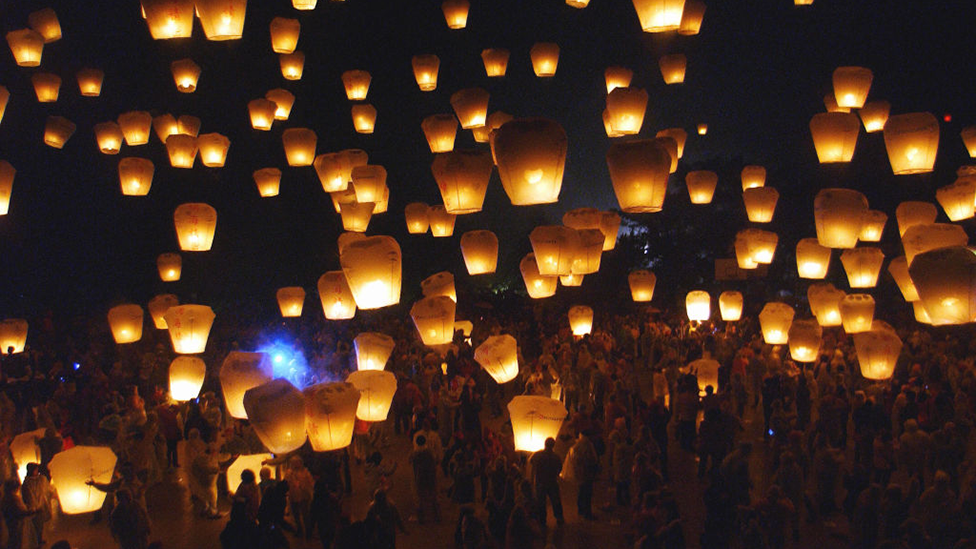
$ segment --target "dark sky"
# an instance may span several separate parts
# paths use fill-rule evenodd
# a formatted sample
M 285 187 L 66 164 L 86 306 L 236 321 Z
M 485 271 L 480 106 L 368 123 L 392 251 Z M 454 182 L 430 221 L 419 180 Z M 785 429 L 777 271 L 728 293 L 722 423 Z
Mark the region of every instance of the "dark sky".
M 903 198 L 934 200 L 934 188 L 951 183 L 954 170 L 967 160 L 958 131 L 976 122 L 974 54 L 971 27 L 975 10 L 965 2 L 858 2 L 822 0 L 800 9 L 789 0 L 710 1 L 700 36 L 643 34 L 630 1 L 596 0 L 580 11 L 555 0 L 473 0 L 466 30 L 448 30 L 437 2 L 350 0 L 340 3 L 321 0 L 313 12 L 296 12 L 288 1 L 249 2 L 243 41 L 207 42 L 197 22 L 192 39 L 153 41 L 134 0 L 7 2 L 0 12 L 3 33 L 27 26 L 27 13 L 50 5 L 58 13 L 65 38 L 45 47 L 41 69 L 17 68 L 8 49 L 0 55 L 0 81 L 12 95 L 0 128 L 0 156 L 18 169 L 9 216 L 0 217 L 0 317 L 28 316 L 44 309 L 97 313 L 122 300 L 145 304 L 154 294 L 168 292 L 201 304 L 249 298 L 273 308 L 275 288 L 302 284 L 315 308 L 314 283 L 322 272 L 339 268 L 335 240 L 342 227 L 312 168 L 287 168 L 279 136 L 286 127 L 310 127 L 318 133 L 318 153 L 361 147 L 389 172 L 390 210 L 372 221 L 369 234 L 394 234 L 405 252 L 405 295 L 415 292 L 420 279 L 446 267 L 465 278 L 457 239 L 466 229 L 490 228 L 500 235 L 509 275 L 529 246 L 527 234 L 536 223 L 557 223 L 563 211 L 579 206 L 616 207 L 604 156 L 609 145 L 600 119 L 605 99 L 603 71 L 609 65 L 625 65 L 636 72 L 633 84 L 651 95 L 641 136 L 677 125 L 691 134 L 670 202 L 688 201 L 679 176 L 696 165 L 764 163 L 784 197 L 778 222 L 812 226 L 812 197 L 819 187 L 846 186 L 861 189 L 893 218 L 894 205 Z M 512 208 L 494 174 L 484 212 L 459 218 L 454 238 L 405 235 L 402 208 L 411 201 L 441 202 L 429 168 L 432 158 L 419 125 L 428 114 L 451 113 L 450 94 L 475 85 L 491 92 L 489 112 L 500 110 L 519 116 L 545 116 L 561 122 L 569 136 L 569 157 L 559 204 Z M 831 71 L 841 65 L 863 65 L 875 71 L 870 98 L 890 100 L 893 113 L 927 111 L 953 119 L 942 124 L 940 156 L 934 176 L 892 177 L 880 134 L 862 134 L 852 165 L 819 167 L 807 126 L 812 115 L 823 110 L 822 96 L 831 91 Z M 157 138 L 112 157 L 98 153 L 91 126 L 133 109 L 199 116 L 203 133 L 220 132 L 232 140 L 225 168 L 172 169 Z M 207 201 L 218 210 L 217 235 L 211 253 L 184 253 L 184 279 L 177 283 L 160 283 L 154 263 L 158 253 L 178 251 L 171 214 L 178 204 Z M 275 15 L 300 19 L 306 64 L 302 81 L 284 81 L 270 46 L 268 24 Z M 347 69 L 368 69 L 373 77 L 368 100 L 379 112 L 375 134 L 355 134 L 339 75 Z M 280 86 L 298 96 L 290 119 L 263 133 L 250 128 L 245 104 Z M 115 167 L 124 156 L 149 157 L 157 168 L 148 197 L 122 197 Z M 536 41 L 558 42 L 562 50 L 556 78 L 541 81 L 533 76 L 528 51 Z M 409 58 L 418 53 L 434 53 L 442 59 L 437 91 L 421 93 L 413 78 Z M 174 86 L 168 63 L 188 56 L 204 68 L 196 93 L 182 95 Z M 44 121 L 51 114 L 69 117 L 79 128 L 62 151 L 42 144 Z M 64 79 L 58 103 L 38 104 L 29 77 L 38 70 L 54 72 Z M 656 60 L 666 53 L 685 53 L 689 67 L 685 84 L 665 87 Z M 284 170 L 280 197 L 259 199 L 250 173 L 268 165 Z M 511 49 L 508 77 L 488 80 L 479 53 L 488 46 Z M 74 73 L 86 65 L 104 69 L 106 76 L 101 98 L 80 97 Z M 457 148 L 477 148 L 469 132 L 459 132 Z M 732 240 L 736 227 L 716 227 L 713 238 Z M 704 139 L 693 134 L 698 122 L 710 124 Z M 726 178 L 718 184 L 739 187 L 738 179 Z

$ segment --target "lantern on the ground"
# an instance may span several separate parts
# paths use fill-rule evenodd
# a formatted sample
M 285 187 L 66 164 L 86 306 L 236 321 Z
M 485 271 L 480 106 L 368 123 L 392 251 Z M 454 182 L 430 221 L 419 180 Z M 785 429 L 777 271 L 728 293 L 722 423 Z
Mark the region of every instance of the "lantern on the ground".
M 685 55 L 681 54 L 674 54 L 662 56 L 659 61 L 659 67 L 665 83 L 669 85 L 683 83 L 685 78 L 687 63 L 687 59 Z
M 822 344 L 822 328 L 815 319 L 793 320 L 789 330 L 788 340 L 791 358 L 798 362 L 815 362 L 819 355 L 819 351 Z
M 58 496 L 61 511 L 67 515 L 86 513 L 100 510 L 106 497 L 106 492 L 95 488 L 94 483 L 109 484 L 113 479 L 117 457 L 110 447 L 75 446 L 54 455 L 48 466 L 51 476 L 51 483 Z
M 352 441 L 360 393 L 350 382 L 337 382 L 335 383 L 320 383 L 304 389 L 306 425 L 308 437 L 314 451 L 318 452 L 338 450 L 348 446 Z
M 861 230 L 859 236 L 859 240 L 866 242 L 879 242 L 883 234 L 883 230 L 888 218 L 884 212 L 877 210 L 869 210 L 863 216 Z
M 340 320 L 353 318 L 357 307 L 350 288 L 342 271 L 332 271 L 324 273 L 319 279 L 317 285 L 324 316 L 330 320 Z
M 487 76 L 490 77 L 501 77 L 505 76 L 510 55 L 510 50 L 498 48 L 490 48 L 482 51 L 481 55 Z
M 493 133 L 491 144 L 503 187 L 513 205 L 528 205 L 557 202 L 562 183 L 568 142 L 565 130 L 555 121 L 539 118 L 513 120 L 506 123 Z
M 490 154 L 486 151 L 453 151 L 436 155 L 431 168 L 443 199 L 446 212 L 453 214 L 463 214 L 481 211 L 493 167 Z
M 311 166 L 314 160 L 317 141 L 317 135 L 313 130 L 306 128 L 287 128 L 282 135 L 282 139 L 287 161 L 289 166 Z
M 466 88 L 453 93 L 450 99 L 451 104 L 463 129 L 470 129 L 476 127 L 484 126 L 486 121 L 487 115 L 488 104 L 490 96 L 488 92 L 480 88 Z
M 436 114 L 427 117 L 423 120 L 421 125 L 430 149 L 432 153 L 442 153 L 452 151 L 454 147 L 458 123 L 454 115 L 450 114 Z
M 182 134 L 174 134 L 166 138 L 166 147 L 169 159 L 172 167 L 177 168 L 189 169 L 193 167 L 198 150 L 196 137 Z
M 260 196 L 263 197 L 273 197 L 279 195 L 281 176 L 281 170 L 269 167 L 257 170 L 252 174 Z
M 840 303 L 846 294 L 829 283 L 815 283 L 810 286 L 807 291 L 808 300 L 812 314 L 816 317 L 818 324 L 824 327 L 839 326 L 843 323 L 840 311 Z
M 919 300 L 919 296 L 914 283 L 909 274 L 907 260 L 905 256 L 900 256 L 895 258 L 889 263 L 888 270 L 894 280 L 898 286 L 906 302 L 914 302 Z
M 558 64 L 560 50 L 558 44 L 546 42 L 540 42 L 533 45 L 530 51 L 530 56 L 534 72 L 537 77 L 553 77 L 556 72 Z
M 302 287 L 284 287 L 277 290 L 276 297 L 282 317 L 300 317 L 302 313 L 306 292 Z
M 253 99 L 248 104 L 248 108 L 249 116 L 252 128 L 263 131 L 269 131 L 271 128 L 275 119 L 275 114 L 277 110 L 277 104 L 273 101 L 265 98 Z
M 605 237 L 603 249 L 605 251 L 614 250 L 621 222 L 620 216 L 611 210 L 606 212 L 602 212 L 600 228 Z
M 625 213 L 639 213 L 656 212 L 662 209 L 666 193 L 668 177 L 672 160 L 670 154 L 659 144 L 653 140 L 642 139 L 621 143 L 613 143 L 606 156 L 613 186 L 619 205 Z
M 851 288 L 868 288 L 875 287 L 884 259 L 884 255 L 880 248 L 872 247 L 846 249 L 841 255 L 841 261 L 847 274 L 848 280 Z
M 449 344 L 453 341 L 456 304 L 450 297 L 443 295 L 436 296 L 426 297 L 413 304 L 410 313 L 412 319 L 424 344 L 430 346 Z
M 165 319 L 165 315 L 169 308 L 179 305 L 179 299 L 174 294 L 162 294 L 154 297 L 148 302 L 148 308 L 155 327 L 157 329 L 168 329 Z
M 255 352 L 231 351 L 224 360 L 219 371 L 219 377 L 227 411 L 233 417 L 237 419 L 247 419 L 248 415 L 244 405 L 244 396 L 248 390 L 273 380 L 273 364 L 267 353 Z
M 61 78 L 55 74 L 43 72 L 38 72 L 31 75 L 31 80 L 38 102 L 57 102 L 61 83 Z
M 971 250 L 963 246 L 953 246 L 919 253 L 909 265 L 909 272 L 931 324 L 936 325 L 950 325 L 970 323 L 976 320 L 976 257 Z
M 174 222 L 180 247 L 184 251 L 207 251 L 211 249 L 214 237 L 217 218 L 217 213 L 215 209 L 205 203 L 189 203 L 178 206 L 174 213 Z
M 963 227 L 953 224 L 931 223 L 914 225 L 908 228 L 902 238 L 907 263 L 910 267 L 915 256 L 926 251 L 954 246 L 965 246 L 968 242 L 968 236 Z
M 272 49 L 275 53 L 286 54 L 290 54 L 296 49 L 300 34 L 301 25 L 297 19 L 275 17 L 270 24 L 270 33 Z
M 907 201 L 899 204 L 896 209 L 896 218 L 898 225 L 900 237 L 903 237 L 909 228 L 915 225 L 926 224 L 934 224 L 938 215 L 936 205 L 927 202 L 911 201 Z
M 121 130 L 115 122 L 96 123 L 93 129 L 100 153 L 113 155 L 119 153 L 123 140 L 123 135 Z
M 509 382 L 517 377 L 519 371 L 517 341 L 512 335 L 504 334 L 505 335 L 492 336 L 488 338 L 475 349 L 474 358 L 497 383 L 501 384 Z
M 153 180 L 154 170 L 154 165 L 150 160 L 141 158 L 131 157 L 121 159 L 118 166 L 118 172 L 122 194 L 128 196 L 145 196 L 149 192 Z
M 561 401 L 541 396 L 515 396 L 507 406 L 511 420 L 514 438 L 514 447 L 516 451 L 535 452 L 544 449 L 546 439 L 558 437 L 563 421 L 569 413 Z
M 583 275 L 595 273 L 599 270 L 601 262 L 605 237 L 600 229 L 583 229 L 578 230 L 579 244 L 576 257 L 573 262 L 571 269 L 571 274 Z
M 868 210 L 868 202 L 866 197 L 860 192 L 848 189 L 831 188 L 821 190 L 816 196 L 814 204 L 815 223 L 818 241 L 825 247 L 834 248 L 854 248 L 860 235 L 863 217 Z
M 40 65 L 43 51 L 44 39 L 42 35 L 31 29 L 21 29 L 8 32 L 6 35 L 6 40 L 17 65 L 23 67 L 36 67 Z
M 743 200 L 749 222 L 762 223 L 767 223 L 772 221 L 779 195 L 775 188 L 771 187 L 747 188 L 743 193 Z
M 461 236 L 460 245 L 467 270 L 469 275 L 474 275 L 494 273 L 497 267 L 498 253 L 498 240 L 493 232 L 486 230 L 476 230 L 466 232 Z
M 435 55 L 430 54 L 414 55 L 412 61 L 412 67 L 417 84 L 421 91 L 432 91 L 436 89 L 440 62 L 439 58 Z
M 432 275 L 421 282 L 421 287 L 424 297 L 445 296 L 451 298 L 453 302 L 457 302 L 457 296 L 453 274 L 447 271 L 443 271 Z
M 873 78 L 872 70 L 862 67 L 846 66 L 835 69 L 832 76 L 835 100 L 840 107 L 860 109 L 864 106 Z
M 578 231 L 569 227 L 553 225 L 536 227 L 530 234 L 530 239 L 535 257 L 537 261 L 540 274 L 547 276 L 567 275 L 572 273 L 572 266 L 579 252 L 580 243 Z
M 876 303 L 872 296 L 868 294 L 850 294 L 845 296 L 840 300 L 839 307 L 840 314 L 845 332 L 849 334 L 864 332 L 871 330 L 874 317 Z
M 359 420 L 371 422 L 386 421 L 397 386 L 396 376 L 391 372 L 380 370 L 359 370 L 349 374 L 347 379 L 360 393 L 356 415 Z
M 391 236 L 373 236 L 349 244 L 340 255 L 340 263 L 358 307 L 362 309 L 376 309 L 399 303 L 401 284 L 401 253 L 399 245 Z
M 201 162 L 207 167 L 222 167 L 225 163 L 230 144 L 230 140 L 225 136 L 218 133 L 210 133 L 200 135 L 197 140 Z
M 171 71 L 178 91 L 185 93 L 193 93 L 196 89 L 199 77 L 202 71 L 201 67 L 195 63 L 192 59 L 187 58 L 171 62 Z
M 610 66 L 604 72 L 604 76 L 608 94 L 618 87 L 629 87 L 633 77 L 633 71 L 627 68 L 616 66 Z
M 159 255 L 157 259 L 157 266 L 160 278 L 164 281 L 177 281 L 180 279 L 182 267 L 182 260 L 180 255 L 175 253 L 165 253 Z
M 632 0 L 644 32 L 653 33 L 665 32 L 679 29 L 681 22 L 686 0 Z
M 820 245 L 819 241 L 815 238 L 805 238 L 798 241 L 796 248 L 796 253 L 797 271 L 800 278 L 811 279 L 821 279 L 825 278 L 828 270 L 831 254 L 831 249 Z
M 690 321 L 707 321 L 710 316 L 710 295 L 706 291 L 697 290 L 689 292 L 686 296 L 686 312 Z
M 45 126 L 44 137 L 43 139 L 45 144 L 54 148 L 61 149 L 67 141 L 72 136 L 76 129 L 76 125 L 68 119 L 58 116 L 48 116 Z
M 56 12 L 50 8 L 45 8 L 35 11 L 29 14 L 28 19 L 29 26 L 43 37 L 45 43 L 51 43 L 61 39 L 62 35 L 61 27 Z
M 139 305 L 133 304 L 123 304 L 111 308 L 108 312 L 108 322 L 114 339 L 117 344 L 122 344 L 136 342 L 140 340 L 142 336 L 144 316 L 144 311 Z
M 712 201 L 718 180 L 717 174 L 713 171 L 701 170 L 699 171 L 691 171 L 687 173 L 685 180 L 691 204 L 708 204 Z
M 629 273 L 628 278 L 628 283 L 631 293 L 633 302 L 648 302 L 652 300 L 656 283 L 656 276 L 653 272 L 646 270 L 636 270 Z
M 558 276 L 548 276 L 540 274 L 537 262 L 534 254 L 530 253 L 523 258 L 520 263 L 520 271 L 528 293 L 529 297 L 533 299 L 540 299 L 550 297 L 555 294 L 558 281 Z
M 759 320 L 764 340 L 766 344 L 775 345 L 782 345 L 788 342 L 789 329 L 794 317 L 795 313 L 794 309 L 785 303 L 773 302 L 768 302 L 759 314 Z
M 976 203 L 976 177 L 963 177 L 956 180 L 953 184 L 939 188 L 936 192 L 936 197 L 950 221 L 958 221 L 974 217 L 974 203 Z
M 721 318 L 724 322 L 735 322 L 741 319 L 744 302 L 744 298 L 740 291 L 726 291 L 719 295 L 719 306 Z
M 119 115 L 117 122 L 124 136 L 127 145 L 132 146 L 142 145 L 148 143 L 152 121 L 152 117 L 148 112 L 142 111 L 131 111 Z
M 385 334 L 374 332 L 365 332 L 357 335 L 354 340 L 354 347 L 356 355 L 357 365 L 357 370 L 384 370 L 395 346 L 395 342 L 393 338 Z
M 587 306 L 578 305 L 570 308 L 568 312 L 568 318 L 571 330 L 573 335 L 578 338 L 591 333 L 592 329 L 594 312 L 592 308 Z
M 683 11 L 678 32 L 681 35 L 698 35 L 706 9 L 706 5 L 699 0 L 686 0 Z
M 766 170 L 763 166 L 753 165 L 748 165 L 743 168 L 741 172 L 742 189 L 744 191 L 750 188 L 761 187 L 765 186 L 766 176 Z
M 453 235 L 454 228 L 456 220 L 456 215 L 451 213 L 447 212 L 444 205 L 435 205 L 428 208 L 428 216 L 429 224 L 432 236 L 437 237 L 449 237 Z
M 864 126 L 866 132 L 871 133 L 883 130 L 889 117 L 890 105 L 887 101 L 871 101 L 864 104 L 863 108 L 860 109 L 858 113 Z
M 644 119 L 648 98 L 647 92 L 641 88 L 618 87 L 609 93 L 606 99 L 606 110 L 609 122 L 614 132 L 619 135 L 633 135 L 639 133 Z
M 937 156 L 939 137 L 939 126 L 938 121 L 930 112 L 912 113 L 891 116 L 887 121 L 883 130 L 885 144 L 890 164 L 895 175 L 927 173 L 932 171 Z
M 297 50 L 288 54 L 279 54 L 280 67 L 283 77 L 287 80 L 300 80 L 302 76 L 304 67 L 305 57 L 304 53 Z
M 40 449 L 37 444 L 37 441 L 45 436 L 46 429 L 42 428 L 31 431 L 21 433 L 13 437 L 9 444 L 10 453 L 17 468 L 17 474 L 21 482 L 27 477 L 27 465 L 30 463 L 41 464 Z
M 169 308 L 164 317 L 174 350 L 178 354 L 196 354 L 204 352 L 214 320 L 215 315 L 210 307 L 202 305 L 187 304 Z
M 860 128 L 860 124 L 856 115 L 852 113 L 830 112 L 815 114 L 810 122 L 810 129 L 818 157 L 820 163 L 827 163 L 850 162 L 853 156 Z
M 0 324 L 0 354 L 13 354 L 23 352 L 26 344 L 28 329 L 28 324 L 26 320 L 20 319 L 4 319 Z
M 203 360 L 197 357 L 181 356 L 173 360 L 169 367 L 169 391 L 172 399 L 179 402 L 185 402 L 197 398 L 206 378 L 206 366 Z
M 305 418 L 305 400 L 303 394 L 286 379 L 275 379 L 249 389 L 244 393 L 243 402 L 249 424 L 253 427 L 255 433 L 269 451 L 279 456 L 297 449 L 303 445 L 306 439 Z
M 875 321 L 870 331 L 856 334 L 853 336 L 856 355 L 860 366 L 861 376 L 867 379 L 879 381 L 889 379 L 893 374 L 902 346 L 902 341 L 892 327 L 883 321 Z

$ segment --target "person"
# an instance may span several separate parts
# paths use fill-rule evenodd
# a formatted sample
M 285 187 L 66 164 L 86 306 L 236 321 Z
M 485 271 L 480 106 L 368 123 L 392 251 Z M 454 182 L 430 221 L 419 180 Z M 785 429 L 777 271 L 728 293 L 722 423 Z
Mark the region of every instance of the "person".
M 253 471 L 249 469 L 244 469 L 239 476 L 241 480 L 235 494 L 235 499 L 241 499 L 244 503 L 245 518 L 251 523 L 256 524 L 261 501 L 261 493 L 259 488 Z
M 430 520 L 440 522 L 440 512 L 437 500 L 437 462 L 432 451 L 427 445 L 427 437 L 420 435 L 414 439 L 417 447 L 411 454 L 409 459 L 413 469 L 415 490 L 418 502 L 417 509 L 417 521 L 422 524 Z
M 312 531 L 311 516 L 311 504 L 313 496 L 314 480 L 310 472 L 305 466 L 301 457 L 296 455 L 290 458 L 286 476 L 289 488 L 288 493 L 288 503 L 296 528 L 298 536 L 305 539 L 310 539 Z
M 341 516 L 341 505 L 335 487 L 329 485 L 328 479 L 320 478 L 315 483 L 310 510 L 311 526 L 313 522 L 318 532 L 323 549 L 330 549 L 335 539 Z
M 120 488 L 116 493 L 116 505 L 109 518 L 109 525 L 111 533 L 114 539 L 119 542 L 120 549 L 147 549 L 149 542 L 150 524 L 148 515 L 145 510 L 133 497 L 131 491 L 126 488 Z
M 290 545 L 284 535 L 285 521 L 284 515 L 286 510 L 289 487 L 288 481 L 284 480 L 276 482 L 262 495 L 257 517 L 264 547 L 271 548 L 286 548 Z
M 532 476 L 536 500 L 538 507 L 537 511 L 540 524 L 545 525 L 547 516 L 547 510 L 546 499 L 548 498 L 551 503 L 557 524 L 563 524 L 564 520 L 558 478 L 562 468 L 562 461 L 554 451 L 555 439 L 551 437 L 544 442 L 544 449 L 533 454 L 529 461 L 532 471 Z
M 218 510 L 217 503 L 218 499 L 217 484 L 220 469 L 215 450 L 210 444 L 202 453 L 198 454 L 190 464 L 190 475 L 194 480 L 188 484 L 197 490 L 194 500 L 202 505 L 200 515 L 206 518 L 215 519 L 221 516 Z
M 21 486 L 17 478 L 10 478 L 3 482 L 3 495 L 0 504 L 8 534 L 7 549 L 24 549 L 24 540 L 25 520 L 37 512 L 28 509 L 21 497 Z
M 396 549 L 396 530 L 407 533 L 399 512 L 395 505 L 389 501 L 385 490 L 379 489 L 374 494 L 374 498 L 367 511 L 366 522 L 374 537 L 376 549 Z
M 580 433 L 576 442 L 570 451 L 573 456 L 572 464 L 574 468 L 573 474 L 578 485 L 577 505 L 578 515 L 587 520 L 595 520 L 592 510 L 592 503 L 593 491 L 599 467 L 599 459 L 592 443 L 585 433 Z
M 221 532 L 219 537 L 222 549 L 246 549 L 254 545 L 254 540 L 260 539 L 256 523 L 247 518 L 247 499 L 235 497 L 232 503 L 229 521 Z M 330 546 L 326 545 L 325 549 Z
M 27 474 L 21 489 L 22 498 L 26 507 L 35 513 L 29 519 L 28 523 L 31 534 L 29 538 L 33 547 L 39 547 L 45 543 L 43 534 L 45 523 L 51 519 L 51 509 L 50 505 L 52 492 L 50 482 L 46 476 L 42 475 L 39 463 L 29 463 L 26 468 Z

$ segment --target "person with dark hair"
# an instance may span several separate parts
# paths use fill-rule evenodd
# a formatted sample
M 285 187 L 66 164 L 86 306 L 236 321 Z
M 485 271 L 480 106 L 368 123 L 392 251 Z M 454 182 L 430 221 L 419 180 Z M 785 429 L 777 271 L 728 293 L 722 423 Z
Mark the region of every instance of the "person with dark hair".
M 20 483 L 15 476 L 3 482 L 3 495 L 0 504 L 8 534 L 8 540 L 7 549 L 24 549 L 24 539 L 25 519 L 37 513 L 28 509 L 21 497 L 20 491 L 21 487 Z
M 28 463 L 27 468 L 27 475 L 21 489 L 23 501 L 27 508 L 36 513 L 30 517 L 29 526 L 32 535 L 29 538 L 34 546 L 41 546 L 44 542 L 43 535 L 45 523 L 51 519 L 51 509 L 50 505 L 52 493 L 50 482 L 47 477 L 41 474 L 41 467 L 36 463 Z
M 52 544 L 50 549 L 72 549 L 70 543 L 66 540 L 62 539 L 57 541 Z
M 146 549 L 148 545 L 148 539 L 150 532 L 150 521 L 145 509 L 134 499 L 132 493 L 126 488 L 120 488 L 116 493 L 116 504 L 109 518 L 109 525 L 113 538 L 118 541 L 121 549 Z
M 547 516 L 547 510 L 546 499 L 548 498 L 552 506 L 554 515 L 558 524 L 563 524 L 564 520 L 558 479 L 562 468 L 562 459 L 554 452 L 555 440 L 551 437 L 546 439 L 544 449 L 533 454 L 529 461 L 531 467 L 533 484 L 535 489 L 535 496 L 538 507 L 537 512 L 540 524 L 545 525 Z
M 286 510 L 289 487 L 288 481 L 283 480 L 275 483 L 262 495 L 257 517 L 262 539 L 265 547 L 271 549 L 286 548 L 290 545 L 284 535 L 285 521 L 284 515 Z
M 310 522 L 309 527 L 313 526 L 317 529 L 323 549 L 330 549 L 335 539 L 341 516 L 341 504 L 336 489 L 341 489 L 341 486 L 331 486 L 327 478 L 320 478 L 315 482 L 310 511 Z
M 235 493 L 235 499 L 241 499 L 244 501 L 245 515 L 246 519 L 252 523 L 256 524 L 258 519 L 258 514 L 261 502 L 261 493 L 253 471 L 245 468 L 240 475 L 241 481 Z
M 431 450 L 427 445 L 427 438 L 420 434 L 414 441 L 417 447 L 411 454 L 409 459 L 413 469 L 415 490 L 418 502 L 417 509 L 417 521 L 422 524 L 430 520 L 440 522 L 440 511 L 437 499 L 437 462 Z
M 395 505 L 389 501 L 385 490 L 379 489 L 374 494 L 373 501 L 368 509 L 366 518 L 367 528 L 373 532 L 376 549 L 396 549 L 396 530 L 407 533 L 399 512 Z

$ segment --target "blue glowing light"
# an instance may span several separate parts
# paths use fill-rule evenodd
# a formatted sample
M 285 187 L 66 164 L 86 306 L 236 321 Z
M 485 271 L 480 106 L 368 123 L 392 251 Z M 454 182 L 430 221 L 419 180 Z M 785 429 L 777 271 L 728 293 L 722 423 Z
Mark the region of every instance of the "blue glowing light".
M 271 358 L 273 366 L 274 377 L 286 379 L 299 389 L 303 388 L 310 383 L 309 378 L 308 363 L 302 351 L 291 344 L 280 339 L 276 339 L 258 348 L 258 352 L 267 353 Z
M 79 370 L 81 366 L 79 362 L 78 364 L 77 362 L 73 364 L 73 368 L 75 371 Z

